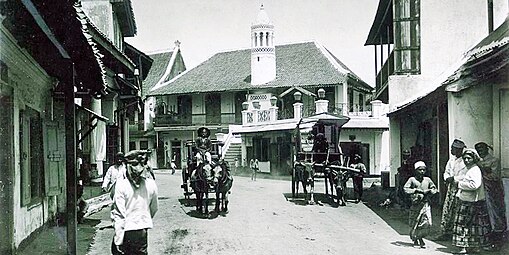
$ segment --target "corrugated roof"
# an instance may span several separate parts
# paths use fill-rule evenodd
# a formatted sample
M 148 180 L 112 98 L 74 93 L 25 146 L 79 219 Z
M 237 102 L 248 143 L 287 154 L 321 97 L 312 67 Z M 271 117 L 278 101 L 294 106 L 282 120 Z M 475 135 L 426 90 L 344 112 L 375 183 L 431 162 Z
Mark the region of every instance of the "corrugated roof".
M 147 55 L 153 60 L 151 68 L 147 76 L 143 82 L 142 91 L 142 98 L 160 81 L 162 77 L 165 73 L 168 67 L 173 51 L 160 52 L 160 53 L 151 54 Z
M 181 74 L 160 87 L 148 93 L 150 95 L 157 95 L 214 92 L 244 90 L 262 88 L 288 87 L 297 86 L 329 86 L 342 83 L 348 79 L 347 74 L 352 72 L 342 63 L 325 49 L 315 42 L 307 42 L 276 46 L 276 79 L 266 84 L 255 86 L 251 85 L 251 71 L 250 67 L 251 55 L 251 49 L 237 50 L 218 53 L 196 67 Z

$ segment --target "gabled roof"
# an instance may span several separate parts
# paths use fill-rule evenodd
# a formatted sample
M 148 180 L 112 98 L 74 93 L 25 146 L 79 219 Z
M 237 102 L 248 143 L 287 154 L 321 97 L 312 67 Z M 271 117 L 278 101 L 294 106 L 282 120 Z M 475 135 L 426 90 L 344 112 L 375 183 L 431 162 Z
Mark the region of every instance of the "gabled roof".
M 159 83 L 165 73 L 170 63 L 170 60 L 173 54 L 173 51 L 166 51 L 147 55 L 153 60 L 149 73 L 145 79 L 144 78 L 142 89 L 142 98 L 155 86 Z
M 158 95 L 234 91 L 264 88 L 282 88 L 296 86 L 331 86 L 342 83 L 352 78 L 349 74 L 358 77 L 327 50 L 316 42 L 303 42 L 276 46 L 276 79 L 264 85 L 251 85 L 251 71 L 250 67 L 251 55 L 251 49 L 245 49 L 218 53 L 194 68 L 186 71 L 161 86 L 148 93 L 153 96 Z M 359 79 L 362 83 L 366 83 Z

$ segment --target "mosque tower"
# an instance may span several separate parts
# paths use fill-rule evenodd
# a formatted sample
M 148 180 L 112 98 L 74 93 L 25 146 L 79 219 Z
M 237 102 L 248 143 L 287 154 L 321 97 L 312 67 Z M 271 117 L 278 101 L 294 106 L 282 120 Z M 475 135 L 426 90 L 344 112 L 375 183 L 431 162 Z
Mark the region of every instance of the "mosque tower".
M 275 79 L 276 77 L 276 61 L 274 41 L 274 26 L 271 22 L 262 4 L 256 20 L 251 27 L 251 85 L 259 85 L 267 83 Z

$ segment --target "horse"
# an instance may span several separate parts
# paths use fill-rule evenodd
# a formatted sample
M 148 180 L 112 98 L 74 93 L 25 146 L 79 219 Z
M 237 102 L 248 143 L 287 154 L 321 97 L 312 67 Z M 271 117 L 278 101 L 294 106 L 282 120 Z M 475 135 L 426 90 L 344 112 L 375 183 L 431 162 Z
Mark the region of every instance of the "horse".
M 295 173 L 295 178 L 296 196 L 298 196 L 299 184 L 300 183 L 302 184 L 305 196 L 305 198 L 308 202 L 310 204 L 314 204 L 314 167 L 309 163 L 305 164 L 307 163 L 301 161 L 297 161 L 294 165 Z M 307 189 L 308 185 L 310 189 L 310 197 L 308 201 L 308 193 Z
M 351 173 L 346 169 L 342 169 L 338 167 L 333 166 L 341 166 L 340 161 L 333 161 L 328 165 L 327 170 L 327 178 L 330 184 L 331 188 L 331 196 L 334 203 L 334 197 L 332 193 L 334 190 L 336 191 L 337 203 L 340 206 L 346 206 L 346 201 L 345 197 L 346 189 L 346 184 L 348 180 L 351 176 Z
M 202 213 L 208 214 L 208 204 L 209 182 L 209 176 L 207 172 L 204 168 L 202 164 L 196 166 L 195 170 L 194 175 L 191 176 L 191 186 L 195 194 L 196 198 L 196 211 Z
M 213 170 L 214 176 L 214 180 L 213 180 L 216 197 L 215 208 L 215 212 L 219 213 L 220 211 L 224 212 L 228 212 L 228 202 L 229 204 L 228 195 L 233 183 L 233 178 L 231 175 L 230 170 L 228 165 L 225 161 L 221 160 L 216 166 Z

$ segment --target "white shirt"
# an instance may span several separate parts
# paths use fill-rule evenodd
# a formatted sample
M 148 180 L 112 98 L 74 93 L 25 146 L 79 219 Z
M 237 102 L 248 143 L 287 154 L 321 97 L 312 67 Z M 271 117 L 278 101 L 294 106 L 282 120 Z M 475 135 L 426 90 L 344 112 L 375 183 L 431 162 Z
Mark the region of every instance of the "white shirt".
M 107 190 L 108 191 L 109 191 L 119 178 L 120 179 L 125 179 L 126 177 L 126 169 L 123 163 L 120 165 L 113 165 L 109 167 L 105 176 L 103 180 L 102 187 L 102 188 Z
M 446 165 L 445 170 L 443 176 L 444 176 L 444 180 L 450 177 L 454 177 L 455 181 L 457 181 L 461 180 L 466 173 L 467 169 L 462 158 L 461 157 L 451 156 Z
M 158 192 L 156 184 L 154 180 L 150 178 L 144 178 L 140 183 L 139 188 L 135 188 L 127 178 L 118 180 L 116 184 L 113 200 L 113 206 L 111 216 L 114 223 L 115 234 L 114 241 L 117 246 L 122 244 L 125 231 L 146 229 L 154 227 L 152 219 L 158 210 L 158 205 L 157 194 Z
M 463 179 L 458 182 L 458 186 L 459 190 L 457 196 L 460 200 L 470 202 L 474 202 L 485 199 L 485 195 L 484 188 L 482 180 L 482 176 L 480 168 L 477 166 L 472 166 L 466 173 Z

